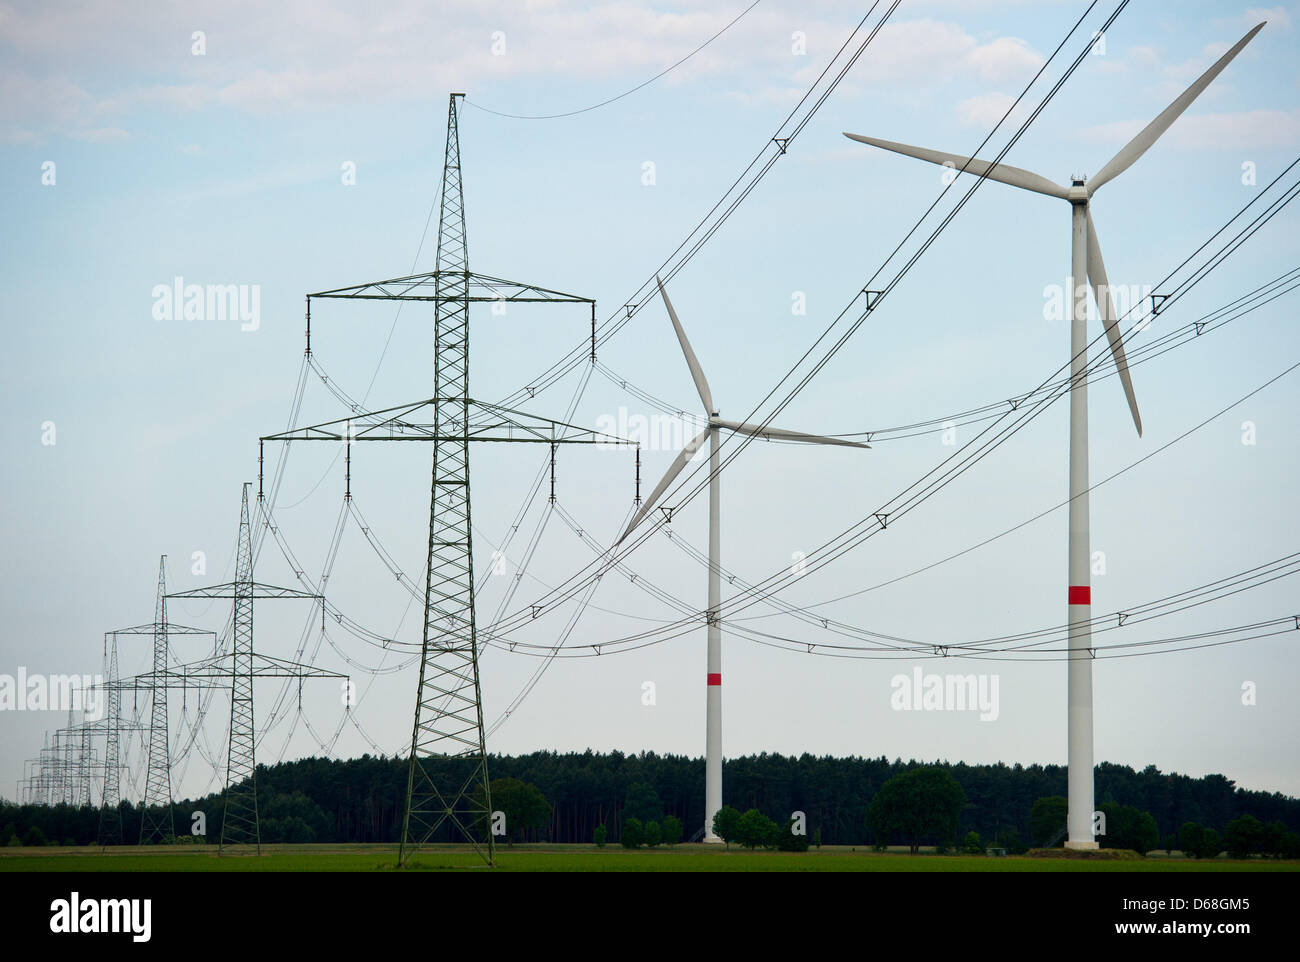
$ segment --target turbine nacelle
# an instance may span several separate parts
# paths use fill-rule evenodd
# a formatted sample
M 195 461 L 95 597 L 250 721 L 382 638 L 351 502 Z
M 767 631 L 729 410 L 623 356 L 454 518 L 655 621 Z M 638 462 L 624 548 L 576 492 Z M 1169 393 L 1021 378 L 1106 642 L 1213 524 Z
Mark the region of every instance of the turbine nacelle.
M 680 474 L 708 439 L 722 430 L 770 440 L 861 448 L 870 448 L 865 443 L 789 430 L 772 426 L 727 420 L 720 417 L 714 405 L 710 387 L 661 280 L 656 276 L 657 284 L 707 416 L 707 425 L 699 434 L 688 442 L 678 454 L 663 477 L 642 504 L 619 538 L 618 543 L 622 542 L 658 502 L 667 489 Z

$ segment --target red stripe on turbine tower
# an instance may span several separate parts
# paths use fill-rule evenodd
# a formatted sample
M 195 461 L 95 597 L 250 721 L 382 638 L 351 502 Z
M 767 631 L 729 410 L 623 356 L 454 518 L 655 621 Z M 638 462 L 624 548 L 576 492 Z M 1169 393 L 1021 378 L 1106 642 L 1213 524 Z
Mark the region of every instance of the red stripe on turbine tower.
M 721 673 L 709 673 L 707 676 L 707 686 L 721 686 Z
M 1068 604 L 1090 605 L 1090 586 L 1070 586 L 1068 589 Z

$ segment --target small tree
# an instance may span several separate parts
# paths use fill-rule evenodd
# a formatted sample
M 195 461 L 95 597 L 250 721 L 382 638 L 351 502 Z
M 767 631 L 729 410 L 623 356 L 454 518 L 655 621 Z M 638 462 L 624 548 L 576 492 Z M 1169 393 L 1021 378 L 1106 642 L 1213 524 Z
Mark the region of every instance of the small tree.
M 593 838 L 595 845 L 599 848 L 604 848 L 606 844 L 607 834 L 607 827 L 601 822 L 594 831 Z
M 1158 827 L 1153 816 L 1132 806 L 1105 803 L 1099 807 L 1105 816 L 1106 834 L 1098 838 L 1099 843 L 1108 848 L 1130 849 L 1145 854 L 1158 846 L 1160 840 Z
M 822 843 L 821 829 L 819 825 L 814 831 L 812 838 L 812 844 L 816 846 L 820 850 Z
M 1266 833 L 1264 825 L 1252 815 L 1245 814 L 1229 822 L 1224 826 L 1223 843 L 1231 857 L 1238 859 L 1247 858 L 1263 850 Z
M 1184 824 L 1178 832 L 1179 846 L 1187 857 L 1200 858 L 1215 858 L 1222 849 L 1222 842 L 1217 831 L 1205 828 L 1197 823 L 1188 822 Z
M 682 822 L 673 815 L 666 815 L 662 824 L 662 842 L 670 847 L 675 845 L 681 841 L 683 830 Z
M 1275 820 L 1264 826 L 1264 837 L 1261 848 L 1262 852 L 1273 857 L 1281 859 L 1293 859 L 1300 858 L 1300 835 L 1287 829 L 1286 825 L 1279 820 Z
M 774 821 L 755 808 L 751 808 L 741 815 L 737 823 L 736 840 L 744 846 L 750 849 L 773 846 L 777 843 L 779 836 L 779 828 Z
M 658 847 L 662 840 L 662 831 L 658 822 L 652 821 L 644 825 L 643 836 L 643 842 L 650 848 Z
M 795 818 L 789 818 L 783 829 L 778 832 L 777 848 L 782 851 L 807 851 L 809 847 L 809 838 L 807 834 L 794 834 Z
M 507 845 L 512 845 L 516 835 L 521 836 L 526 830 L 544 828 L 550 818 L 551 808 L 542 792 L 535 785 L 510 777 L 491 780 L 490 787 L 492 810 L 504 812 Z M 480 806 L 485 806 L 481 788 L 474 796 Z
M 943 846 L 955 838 L 959 816 L 965 802 L 964 792 L 948 770 L 936 767 L 920 767 L 898 774 L 887 780 L 869 804 L 866 824 L 880 842 L 885 842 L 892 836 L 901 836 L 908 842 L 912 854 L 918 854 L 921 837 L 933 837 Z
M 1027 849 L 1017 829 L 1013 827 L 1008 827 L 998 832 L 996 841 L 999 846 L 1006 849 L 1009 854 L 1023 854 Z
M 625 823 L 620 840 L 624 848 L 634 849 L 640 846 L 644 840 L 644 829 L 640 820 L 634 817 L 628 817 Z
M 965 837 L 963 843 L 963 848 L 967 854 L 977 855 L 983 853 L 984 849 L 983 843 L 978 833 L 972 830 Z
M 1031 845 L 1035 847 L 1046 847 L 1058 834 L 1066 824 L 1068 813 L 1068 800 L 1062 796 L 1048 796 L 1037 799 L 1033 804 L 1029 818 L 1029 833 Z
M 739 821 L 741 816 L 737 810 L 725 804 L 714 816 L 712 825 L 713 833 L 724 841 L 729 846 L 730 842 L 739 838 L 737 831 Z
M 1273 820 L 1264 826 L 1264 836 L 1261 848 L 1262 853 L 1275 857 L 1281 857 L 1283 846 L 1283 839 L 1287 832 L 1286 825 L 1279 820 Z M 0 831 L 0 838 L 5 837 Z

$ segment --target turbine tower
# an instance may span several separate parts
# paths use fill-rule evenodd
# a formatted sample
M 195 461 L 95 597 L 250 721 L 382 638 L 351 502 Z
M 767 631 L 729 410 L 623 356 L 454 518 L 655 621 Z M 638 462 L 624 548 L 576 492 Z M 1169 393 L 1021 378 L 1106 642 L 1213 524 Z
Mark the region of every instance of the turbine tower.
M 706 776 L 704 842 L 721 842 L 713 830 L 713 817 L 722 806 L 721 616 L 720 501 L 720 435 L 723 430 L 766 439 L 861 448 L 869 448 L 867 444 L 753 424 L 723 420 L 715 407 L 708 383 L 661 280 L 655 279 L 704 408 L 708 425 L 683 448 L 629 523 L 619 540 L 624 540 L 653 507 L 702 446 L 707 437 L 710 445 L 709 502 L 709 553 L 707 629 L 706 720 Z
M 1138 435 L 1142 426 L 1090 206 L 1091 198 L 1101 186 L 1118 176 L 1140 158 L 1266 24 L 1261 22 L 1243 37 L 1112 158 L 1091 181 L 1075 176 L 1068 188 L 1021 168 L 845 132 L 850 139 L 1064 200 L 1071 204 L 1071 250 L 1072 300 L 1069 473 L 1068 612 L 1068 784 L 1067 849 L 1097 849 L 1093 828 L 1093 710 L 1090 615 L 1090 545 L 1087 383 L 1088 352 L 1086 278 L 1090 285 Z

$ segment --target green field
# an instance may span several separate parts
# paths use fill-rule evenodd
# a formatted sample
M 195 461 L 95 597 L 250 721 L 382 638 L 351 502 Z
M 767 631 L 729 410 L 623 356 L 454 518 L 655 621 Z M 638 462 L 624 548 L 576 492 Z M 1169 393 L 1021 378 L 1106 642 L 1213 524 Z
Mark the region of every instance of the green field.
M 874 872 L 1273 872 L 1300 871 L 1300 862 L 1268 860 L 1198 860 L 1159 856 L 1125 861 L 1028 858 L 889 853 L 833 847 L 801 853 L 721 851 L 712 846 L 686 845 L 652 851 L 588 846 L 523 845 L 498 850 L 498 870 L 526 872 L 607 871 Z M 292 872 L 296 871 L 347 872 L 393 871 L 397 847 L 389 845 L 265 845 L 260 856 L 250 852 L 218 857 L 214 848 L 161 846 L 132 847 L 106 851 L 93 848 L 11 848 L 0 850 L 0 872 L 190 872 Z M 464 845 L 425 848 L 413 858 L 413 870 L 470 870 L 484 867 L 482 860 Z

